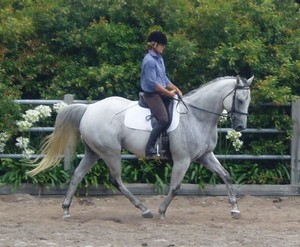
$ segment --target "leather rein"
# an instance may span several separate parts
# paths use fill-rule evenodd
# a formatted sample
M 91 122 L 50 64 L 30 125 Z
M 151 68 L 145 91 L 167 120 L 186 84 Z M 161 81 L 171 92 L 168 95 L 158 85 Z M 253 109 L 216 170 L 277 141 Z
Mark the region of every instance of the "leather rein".
M 224 106 L 224 101 L 233 91 L 233 97 L 231 110 L 228 113 L 231 119 L 234 119 L 234 114 L 247 115 L 248 115 L 248 112 L 243 112 L 236 110 L 235 104 L 236 94 L 237 90 L 248 90 L 251 88 L 248 86 L 238 86 L 238 85 L 228 93 L 224 98 L 222 102 Z M 199 110 L 215 115 L 219 116 L 223 116 L 225 114 L 221 114 L 211 111 L 205 109 L 191 104 L 187 102 L 186 103 L 178 93 L 178 101 L 181 102 L 182 102 L 186 109 L 188 109 L 187 105 L 198 110 Z

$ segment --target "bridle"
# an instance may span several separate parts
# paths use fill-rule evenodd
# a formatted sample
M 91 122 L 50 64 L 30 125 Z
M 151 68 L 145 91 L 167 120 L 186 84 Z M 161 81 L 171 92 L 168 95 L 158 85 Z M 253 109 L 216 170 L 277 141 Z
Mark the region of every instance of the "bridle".
M 228 114 L 231 120 L 235 119 L 234 118 L 234 114 L 237 114 L 244 115 L 248 116 L 248 112 L 243 112 L 236 110 L 235 104 L 236 98 L 236 94 L 237 90 L 250 90 L 250 87 L 248 86 L 244 86 L 236 85 L 236 86 L 223 100 L 223 107 L 224 105 L 224 101 L 233 91 L 233 96 L 231 109 L 232 110 L 228 111 Z
M 222 102 L 224 108 L 224 103 L 225 99 L 231 95 L 233 92 L 233 97 L 231 110 L 228 113 L 232 121 L 234 118 L 234 114 L 237 114 L 244 115 L 248 116 L 248 112 L 243 112 L 236 110 L 235 104 L 236 98 L 236 94 L 237 90 L 250 90 L 250 87 L 248 86 L 244 86 L 236 85 L 235 88 L 230 91 L 224 98 Z M 221 114 L 211 111 L 207 110 L 203 108 L 196 106 L 184 101 L 183 100 L 181 96 L 177 94 L 178 96 L 178 101 L 181 102 L 182 102 L 186 109 L 188 109 L 187 105 L 191 107 L 208 113 L 219 116 L 223 116 L 225 114 Z

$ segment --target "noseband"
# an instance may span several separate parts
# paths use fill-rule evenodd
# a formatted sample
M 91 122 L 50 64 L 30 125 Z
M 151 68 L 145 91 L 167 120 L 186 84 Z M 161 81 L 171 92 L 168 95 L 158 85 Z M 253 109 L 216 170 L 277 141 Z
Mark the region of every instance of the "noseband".
M 230 117 L 232 121 L 234 118 L 234 114 L 237 114 L 244 115 L 248 116 L 248 112 L 243 112 L 236 110 L 235 104 L 236 98 L 236 94 L 237 90 L 248 90 L 251 88 L 248 86 L 238 86 L 238 85 L 223 99 L 223 103 L 224 105 L 224 100 L 233 92 L 232 106 L 230 112 L 229 110 L 228 114 Z

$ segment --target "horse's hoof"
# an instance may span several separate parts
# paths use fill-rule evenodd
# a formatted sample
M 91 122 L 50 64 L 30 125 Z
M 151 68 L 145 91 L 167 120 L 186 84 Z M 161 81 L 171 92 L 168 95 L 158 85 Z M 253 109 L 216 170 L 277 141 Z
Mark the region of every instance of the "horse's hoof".
M 166 216 L 165 218 L 165 214 L 161 214 L 160 217 L 161 220 L 165 220 Z
M 65 220 L 69 218 L 70 218 L 69 210 L 65 209 L 63 215 L 63 219 Z
M 145 218 L 153 218 L 153 216 L 152 212 L 148 209 L 142 213 L 142 216 Z
M 240 211 L 236 209 L 235 210 L 231 210 L 231 215 L 233 219 L 239 219 L 240 217 Z
M 66 219 L 70 218 L 70 214 L 66 214 L 66 216 L 64 213 L 63 218 L 63 220 L 68 220 Z

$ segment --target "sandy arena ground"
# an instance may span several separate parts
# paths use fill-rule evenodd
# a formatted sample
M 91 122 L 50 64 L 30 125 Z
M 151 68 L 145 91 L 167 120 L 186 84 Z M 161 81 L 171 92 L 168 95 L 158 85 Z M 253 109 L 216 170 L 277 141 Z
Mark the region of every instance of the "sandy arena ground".
M 238 201 L 242 216 L 237 220 L 231 218 L 230 211 L 230 206 L 226 197 L 220 196 L 214 197 L 200 196 L 178 196 L 173 200 L 168 209 L 165 220 L 161 220 L 157 211 L 160 204 L 165 196 L 138 196 L 154 214 L 154 219 L 144 219 L 141 214 L 125 197 L 120 195 L 92 197 L 75 197 L 70 210 L 71 216 L 68 220 L 63 220 L 61 204 L 64 197 L 36 197 L 24 194 L 0 195 L 0 246 L 11 247 L 31 246 L 94 247 L 183 247 L 220 246 L 225 247 L 246 246 L 261 247 L 290 246 L 295 247 L 300 246 L 300 197 L 255 197 L 251 196 L 239 197 Z

